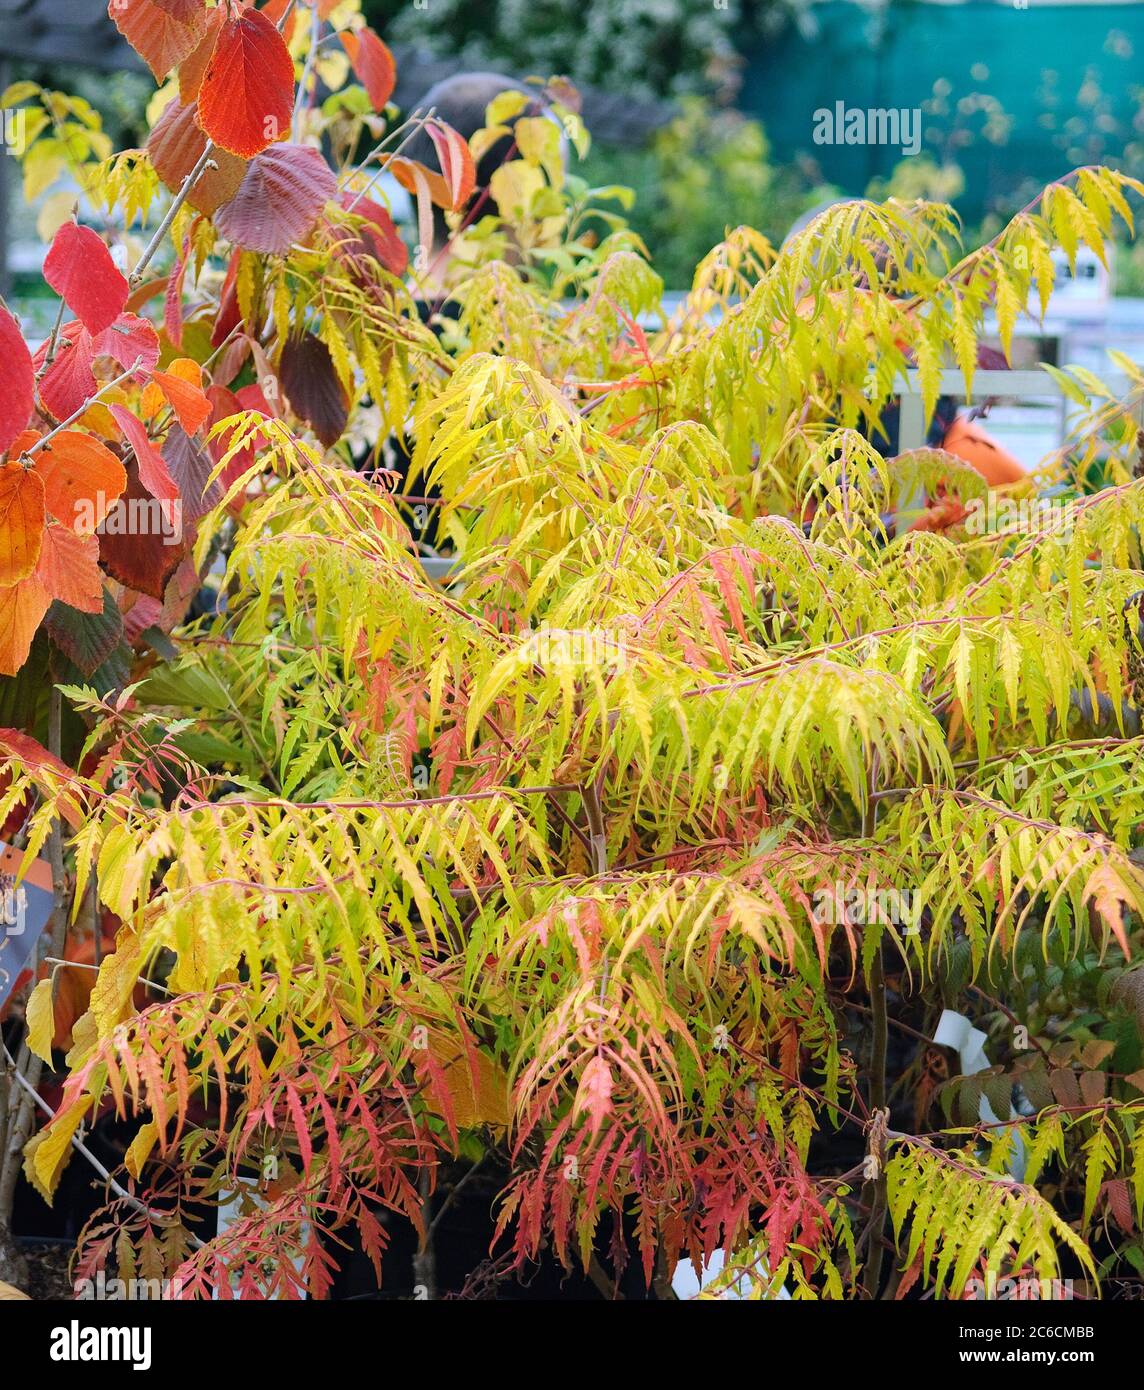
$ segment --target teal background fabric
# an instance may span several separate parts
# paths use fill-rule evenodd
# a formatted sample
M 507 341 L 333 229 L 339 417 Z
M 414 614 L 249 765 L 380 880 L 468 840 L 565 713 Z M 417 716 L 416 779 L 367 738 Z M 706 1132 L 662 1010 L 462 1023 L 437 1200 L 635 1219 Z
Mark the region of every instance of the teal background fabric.
M 807 155 L 816 160 L 824 179 L 852 194 L 863 192 L 871 178 L 888 175 L 902 157 L 900 148 L 813 144 L 814 110 L 843 101 L 848 107 L 923 108 L 923 152 L 940 161 L 948 152 L 966 172 L 966 192 L 956 200 L 963 215 L 974 219 L 990 207 L 1004 207 L 1080 163 L 1099 159 L 1141 174 L 1144 166 L 1144 4 L 1046 4 L 1031 0 L 1028 8 L 970 0 L 966 4 L 894 3 L 874 15 L 856 4 L 839 1 L 814 7 L 819 33 L 812 41 L 792 31 L 754 52 L 746 70 L 739 105 L 764 122 L 778 161 Z M 957 103 L 976 94 L 996 99 L 1013 124 L 1005 142 L 996 146 L 982 137 L 983 113 L 957 115 Z M 946 115 L 924 111 L 942 78 L 949 84 Z M 972 133 L 972 142 L 960 148 L 948 138 L 957 127 Z

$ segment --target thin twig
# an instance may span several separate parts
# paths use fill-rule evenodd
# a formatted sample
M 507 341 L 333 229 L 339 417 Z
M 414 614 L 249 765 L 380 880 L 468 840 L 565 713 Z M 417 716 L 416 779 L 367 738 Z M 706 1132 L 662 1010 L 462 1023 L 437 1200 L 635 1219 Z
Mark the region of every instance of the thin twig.
M 211 162 L 215 147 L 213 141 L 208 140 L 201 156 L 184 181 L 179 191 L 175 196 L 170 207 L 128 278 L 131 287 L 135 288 L 141 280 L 144 270 L 156 253 L 193 186 Z
M 102 386 L 75 411 L 46 434 L 32 443 L 28 449 L 23 453 L 22 457 L 30 457 L 47 446 L 52 439 L 80 419 L 99 398 L 132 376 L 141 366 L 143 358 L 138 356 L 133 365 L 111 381 Z

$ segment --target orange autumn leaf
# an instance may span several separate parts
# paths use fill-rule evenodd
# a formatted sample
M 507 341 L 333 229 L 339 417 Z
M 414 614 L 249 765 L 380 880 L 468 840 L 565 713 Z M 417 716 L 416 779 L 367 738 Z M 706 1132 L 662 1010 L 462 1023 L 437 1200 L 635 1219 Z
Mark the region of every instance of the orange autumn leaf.
M 44 586 L 52 600 L 57 600 L 86 613 L 100 613 L 103 608 L 103 577 L 98 565 L 99 543 L 96 536 L 78 534 L 57 521 L 46 527 L 35 576 Z
M 448 185 L 441 174 L 416 161 L 395 155 L 386 165 L 386 170 L 394 176 L 400 185 L 413 195 L 422 198 L 426 197 L 439 207 L 446 209 L 450 208 L 452 196 Z
M 16 675 L 26 660 L 35 634 L 51 602 L 49 593 L 37 576 L 31 576 L 13 585 L 0 589 L 0 675 Z
M 194 435 L 210 414 L 211 406 L 201 386 L 201 371 L 196 363 L 189 359 L 183 358 L 171 363 L 168 371 L 156 371 L 153 375 L 154 384 L 158 386 L 187 434 Z
M 25 579 L 33 573 L 39 557 L 45 520 L 45 491 L 42 479 L 31 469 L 18 462 L 10 462 L 0 467 L 0 585 L 10 585 Z
M 365 27 L 359 32 L 346 31 L 341 34 L 341 41 L 355 73 L 365 90 L 375 111 L 382 111 L 388 102 L 396 84 L 396 65 L 391 51 L 372 29 Z
M 206 12 L 204 8 L 192 8 L 180 15 L 156 0 L 110 0 L 108 13 L 122 35 L 149 66 L 157 82 L 161 82 L 175 65 L 181 62 L 195 50 L 201 36 Z
M 90 534 L 101 524 L 110 508 L 123 492 L 127 481 L 124 466 L 109 448 L 94 437 L 76 430 L 66 430 L 55 436 L 47 447 L 35 456 L 35 472 L 42 478 L 47 512 L 72 529 Z
M 202 388 L 203 370 L 199 363 L 188 357 L 180 357 L 172 360 L 166 368 L 167 373 L 181 381 Z
M 140 415 L 145 418 L 152 419 L 163 409 L 167 402 L 163 392 L 157 383 L 152 379 L 144 388 L 140 401 Z
M 1123 919 L 1122 906 L 1126 906 L 1131 910 L 1139 910 L 1139 904 L 1134 901 L 1131 891 L 1110 863 L 1105 860 L 1090 876 L 1085 886 L 1084 894 L 1100 917 L 1111 931 L 1127 959 L 1131 959 L 1131 951 Z
M 443 179 L 448 190 L 449 201 L 446 206 L 455 211 L 465 206 L 474 191 L 476 174 L 471 152 L 467 141 L 454 129 L 444 122 L 435 119 L 427 122 L 425 128 L 435 147 Z
M 13 440 L 8 450 L 9 458 L 13 461 L 18 460 L 22 454 L 29 450 L 36 441 L 42 437 L 43 431 L 34 429 L 26 429 L 17 435 Z
M 223 7 L 207 12 L 204 23 L 203 35 L 195 49 L 178 65 L 179 99 L 185 104 L 192 104 L 197 97 L 204 76 L 215 47 L 224 16 Z
M 471 1054 L 455 1040 L 432 1035 L 429 1042 L 429 1051 L 442 1067 L 442 1078 L 452 1104 L 452 1118 L 458 1129 L 464 1129 L 485 1125 L 495 1128 L 507 1129 L 511 1120 L 508 1078 L 502 1069 L 481 1050 Z M 443 1108 L 431 1098 L 428 1105 L 436 1113 L 442 1114 Z

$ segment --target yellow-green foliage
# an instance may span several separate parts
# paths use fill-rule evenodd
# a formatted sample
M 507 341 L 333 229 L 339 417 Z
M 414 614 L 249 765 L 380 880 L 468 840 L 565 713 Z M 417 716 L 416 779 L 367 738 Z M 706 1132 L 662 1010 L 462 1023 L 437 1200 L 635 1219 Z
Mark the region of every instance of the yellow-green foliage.
M 1034 1156 L 1023 1182 L 1010 1180 L 996 1130 L 890 1131 L 865 1172 L 809 1168 L 811 1134 L 841 1124 L 869 1128 L 887 970 L 918 1024 L 933 1028 L 939 1006 L 981 1009 L 969 986 L 1034 991 L 1037 971 L 1069 972 L 1070 987 L 1140 959 L 1144 875 L 1134 855 L 1144 814 L 1141 739 L 1124 605 L 1139 590 L 1144 491 L 1127 450 L 1113 444 L 1108 491 L 1071 501 L 1057 531 L 905 531 L 894 518 L 918 489 L 984 500 L 982 479 L 940 451 L 883 459 L 875 425 L 912 357 L 931 410 L 950 362 L 971 387 L 983 314 L 993 306 L 1007 347 L 1021 307 L 1052 293 L 1051 246 L 1102 248 L 1131 180 L 1091 168 L 1053 186 L 990 245 L 962 255 L 948 207 L 850 202 L 824 213 L 781 254 L 741 228 L 699 266 L 692 296 L 670 323 L 657 318 L 661 284 L 630 237 L 591 253 L 549 227 L 558 258 L 485 259 L 457 286 L 451 356 L 421 324 L 404 289 L 372 299 L 320 251 L 254 266 L 248 288 L 280 321 L 316 326 L 355 397 L 415 439 L 408 497 L 439 497 L 439 540 L 458 565 L 447 589 L 430 584 L 412 552 L 409 504 L 285 422 L 262 427 L 253 496 L 203 525 L 199 555 L 226 555 L 226 611 L 185 631 L 178 656 L 117 702 L 70 690 L 126 782 L 16 762 L 0 813 L 33 796 L 32 852 L 66 808 L 81 900 L 89 879 L 124 925 L 75 1040 L 64 1110 L 28 1155 L 35 1182 L 50 1191 L 64 1159 L 55 1139 L 107 1093 L 151 1127 L 132 1162 L 154 1150 L 212 1174 L 207 1196 L 272 1151 L 304 1177 L 270 1209 L 278 1231 L 366 1220 L 370 1200 L 416 1214 L 417 1169 L 500 1145 L 512 1156 L 501 1219 L 519 1256 L 590 1257 L 606 1212 L 633 1217 L 645 1269 L 725 1248 L 731 1267 L 804 1296 L 850 1296 L 876 1242 L 856 1199 L 884 1194 L 897 1271 L 944 1295 L 989 1272 L 1095 1275 L 1085 1238 L 1104 1215 L 1108 1182 L 1135 1185 L 1135 1225 L 1113 1243 L 1140 1252 L 1139 1072 L 1077 1108 L 1048 1093 L 1019 1124 Z M 878 909 L 854 921 L 821 919 L 823 891 L 916 894 L 910 922 Z M 1038 1191 L 1046 1145 L 1086 1189 L 1079 1212 Z M 224 1249 L 228 1269 L 265 1258 L 266 1226 Z M 137 1014 L 130 986 L 158 973 L 168 992 Z M 1120 1107 L 1115 1137 L 1098 1146 L 1079 1125 Z M 180 789 L 159 794 L 141 772 L 161 765 Z M 918 1084 L 915 1070 L 889 1078 L 907 1108 Z M 195 1095 L 215 1118 L 187 1119 Z M 1104 697 L 1106 728 L 1085 720 Z M 1045 478 L 1072 478 L 1057 458 Z

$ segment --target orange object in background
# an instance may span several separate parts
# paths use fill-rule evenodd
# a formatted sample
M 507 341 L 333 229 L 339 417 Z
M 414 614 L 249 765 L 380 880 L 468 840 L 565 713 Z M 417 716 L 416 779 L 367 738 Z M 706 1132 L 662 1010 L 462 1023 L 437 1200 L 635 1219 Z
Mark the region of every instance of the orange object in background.
M 1016 458 L 996 443 L 977 423 L 957 416 L 951 424 L 942 442 L 942 447 L 965 461 L 981 474 L 991 487 L 1003 486 L 1025 479 L 1026 472 Z

